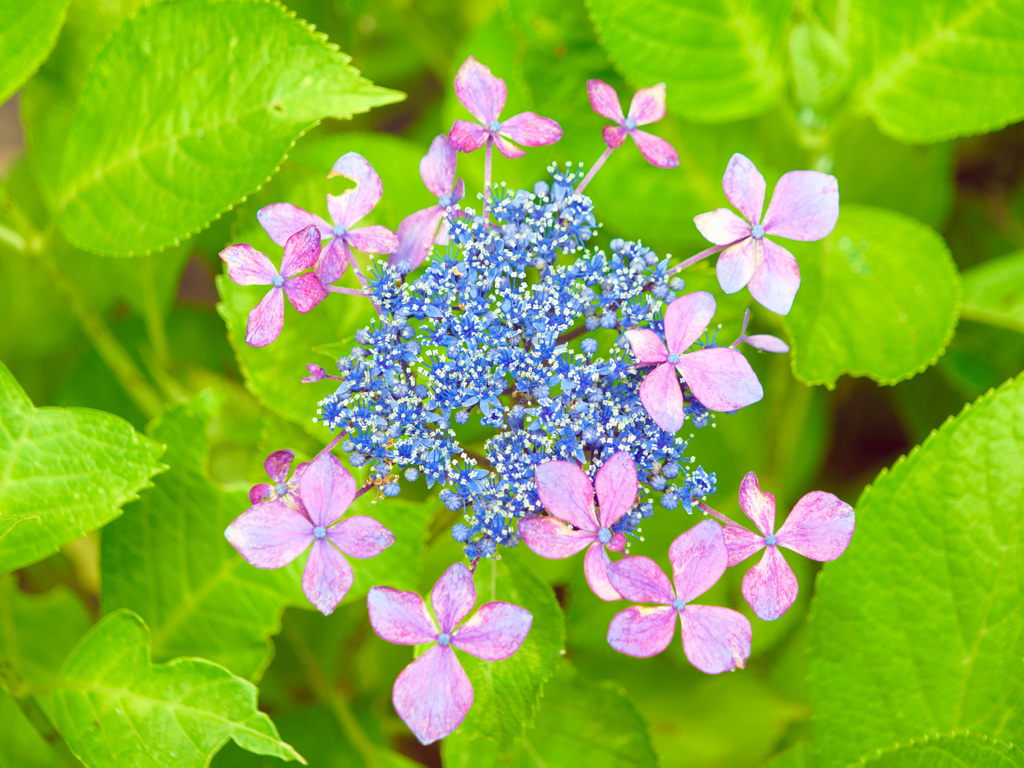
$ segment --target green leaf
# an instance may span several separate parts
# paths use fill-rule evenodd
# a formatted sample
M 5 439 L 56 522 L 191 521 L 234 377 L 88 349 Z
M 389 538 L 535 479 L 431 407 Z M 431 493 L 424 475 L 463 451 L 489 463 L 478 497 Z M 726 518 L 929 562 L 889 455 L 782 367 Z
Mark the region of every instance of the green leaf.
M 875 757 L 863 760 L 862 765 L 866 768 L 961 768 L 966 765 L 975 768 L 1021 768 L 1024 764 L 1024 752 L 1012 745 L 991 740 L 981 735 L 963 733 L 933 738 L 898 746 Z
M 643 87 L 666 81 L 669 112 L 700 122 L 724 122 L 759 115 L 771 108 L 784 82 L 784 41 L 792 4 L 785 0 L 682 0 L 670 3 L 647 0 L 588 0 L 593 22 L 610 59 L 634 86 Z
M 0 722 L 5 726 L 0 734 L 0 765 L 22 768 L 67 768 L 67 765 L 42 737 L 22 711 L 17 702 L 0 687 Z
M 890 2 L 886 0 L 852 0 L 846 12 L 847 47 L 860 75 L 857 103 L 890 135 L 905 142 L 926 143 L 995 130 L 1024 117 L 1024 0 L 946 0 L 942 2 Z
M 778 754 L 765 764 L 763 768 L 817 768 L 817 762 L 813 744 L 806 742 L 801 742 Z
M 964 298 L 962 313 L 963 318 L 1008 328 L 1024 333 L 1024 250 L 985 262 L 968 270 L 963 276 Z
M 5 102 L 31 74 L 37 70 L 54 46 L 66 13 L 68 0 L 39 0 L 30 3 L 12 2 L 0 3 L 0 103 Z
M 20 568 L 55 552 L 58 548 L 109 522 L 120 514 L 120 507 L 137 496 L 138 490 L 147 487 L 149 479 L 161 470 L 159 445 L 137 433 L 127 422 L 109 414 L 78 408 L 35 408 L 6 367 L 0 362 L 0 573 Z
M 58 222 L 69 240 L 80 247 L 113 254 L 144 252 L 175 244 L 207 225 L 212 219 L 261 186 L 274 173 L 297 137 L 324 117 L 344 118 L 402 98 L 398 93 L 373 86 L 348 65 L 348 58 L 279 5 L 257 0 L 186 0 L 150 5 L 119 27 L 96 60 L 81 94 L 64 154 L 58 192 Z
M 824 384 L 831 389 L 840 375 L 867 376 L 885 385 L 911 377 L 934 363 L 948 344 L 957 321 L 960 302 L 960 280 L 945 243 L 935 231 L 903 215 L 869 206 L 844 206 L 838 224 L 831 235 L 818 244 L 785 243 L 799 258 L 802 282 L 787 323 L 793 342 L 793 369 L 798 378 L 810 384 Z
M 58 679 L 37 696 L 74 754 L 91 768 L 127 766 L 205 766 L 220 747 L 230 739 L 249 751 L 304 762 L 296 751 L 280 740 L 272 721 L 257 709 L 257 688 L 219 666 L 201 659 L 179 659 L 163 665 L 152 666 L 149 656 L 149 632 L 144 622 L 131 611 L 119 611 L 105 617 L 74 648 L 62 666 Z
M 795 23 L 789 33 L 788 43 L 795 95 L 798 103 L 819 109 L 825 109 L 840 96 L 848 84 L 850 67 L 849 58 L 839 41 L 815 19 L 808 19 Z
M 875 749 L 920 736 L 966 730 L 1011 742 L 1024 737 L 1024 689 L 1020 685 L 1024 652 L 1024 448 L 1024 377 L 1019 377 L 970 405 L 869 487 L 856 505 L 858 528 L 848 552 L 836 562 L 827 564 L 819 578 L 810 626 L 809 678 L 821 764 L 826 768 L 844 765 Z

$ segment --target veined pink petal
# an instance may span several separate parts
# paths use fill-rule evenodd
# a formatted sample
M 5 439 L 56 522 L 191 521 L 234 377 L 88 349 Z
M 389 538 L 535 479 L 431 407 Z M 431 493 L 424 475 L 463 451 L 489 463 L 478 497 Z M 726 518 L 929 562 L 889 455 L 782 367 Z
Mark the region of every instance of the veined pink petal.
M 332 227 L 321 217 L 298 207 L 290 203 L 276 203 L 264 207 L 257 212 L 257 219 L 272 241 L 279 246 L 284 246 L 289 237 L 311 225 L 316 226 L 322 237 L 329 237 L 332 233 Z
M 790 349 L 788 345 L 780 339 L 772 335 L 766 334 L 757 334 L 750 336 L 745 336 L 744 341 L 751 346 L 766 352 L 775 353 L 787 353 Z
M 640 365 L 654 365 L 666 362 L 668 351 L 665 345 L 655 332 L 648 329 L 632 329 L 625 332 L 626 337 L 637 360 Z
M 798 583 L 795 575 L 779 550 L 777 546 L 768 546 L 760 562 L 748 571 L 742 582 L 742 593 L 753 611 L 762 620 L 773 621 L 781 617 L 792 605 L 798 593 Z
M 334 237 L 323 250 L 314 268 L 315 273 L 325 287 L 334 283 L 343 275 L 349 264 L 351 251 L 344 237 Z
M 324 539 L 317 539 L 313 545 L 303 572 L 302 583 L 303 592 L 312 605 L 325 615 L 331 614 L 351 588 L 353 581 L 353 571 L 345 558 L 334 546 Z
M 766 183 L 763 176 L 746 156 L 736 152 L 729 161 L 723 179 L 723 189 L 728 199 L 747 219 L 752 225 L 760 222 L 764 204 L 766 189 Z
M 649 373 L 641 384 L 639 392 L 641 401 L 648 413 L 658 426 L 667 432 L 676 433 L 682 426 L 685 419 L 683 396 L 674 366 L 664 363 L 656 367 Z
M 294 457 L 294 452 L 290 450 L 281 450 L 271 453 L 266 459 L 264 465 L 267 475 L 276 483 L 284 482 L 288 477 Z
M 614 587 L 624 598 L 633 602 L 666 604 L 671 604 L 675 598 L 671 583 L 660 567 L 652 559 L 642 556 L 631 556 L 611 563 L 607 568 L 608 577 Z
M 728 554 L 721 526 L 713 520 L 703 520 L 695 526 L 677 537 L 670 546 L 669 558 L 673 568 L 673 578 L 676 596 L 688 603 L 711 588 L 725 572 L 728 561 Z
M 614 88 L 608 84 L 598 79 L 591 79 L 586 82 L 588 95 L 592 109 L 600 115 L 622 125 L 625 119 L 618 96 Z
M 446 570 L 431 590 L 431 602 L 442 632 L 451 633 L 454 629 L 472 610 L 477 598 L 472 575 L 467 567 L 462 563 L 455 563 Z
M 796 260 L 789 251 L 765 237 L 762 241 L 763 247 L 763 257 L 748 285 L 751 295 L 760 303 L 771 311 L 784 315 L 789 312 L 800 284 L 799 268 Z
M 729 567 L 734 566 L 756 553 L 766 546 L 765 537 L 731 521 L 729 525 L 723 527 L 722 531 L 729 557 L 728 562 Z
M 393 533 L 383 525 L 369 516 L 358 515 L 343 519 L 335 525 L 327 529 L 327 537 L 346 555 L 360 559 L 365 559 L 375 557 L 393 544 L 395 540 Z
M 629 133 L 627 129 L 619 124 L 615 126 L 606 126 L 602 128 L 602 137 L 608 147 L 614 149 L 620 147 L 624 142 Z
M 573 530 L 558 518 L 547 516 L 521 519 L 518 524 L 517 531 L 528 548 L 536 554 L 547 559 L 561 559 L 575 554 L 585 548 L 588 544 L 597 540 L 595 533 L 583 530 Z
M 819 561 L 830 561 L 839 557 L 848 547 L 855 528 L 855 512 L 851 506 L 832 494 L 815 490 L 801 498 L 776 536 L 777 543 L 806 557 Z
M 488 138 L 489 133 L 485 127 L 479 124 L 463 120 L 456 120 L 448 135 L 449 142 L 454 149 L 461 152 L 471 152 L 483 147 Z
M 834 176 L 814 171 L 791 171 L 782 176 L 776 186 L 763 223 L 766 233 L 793 240 L 812 241 L 822 239 L 832 232 L 838 219 L 839 211 L 838 181 Z
M 270 484 L 264 483 L 260 483 L 251 487 L 249 494 L 250 503 L 254 505 L 269 498 L 274 489 Z
M 513 116 L 501 123 L 500 133 L 515 142 L 529 147 L 546 146 L 557 142 L 562 138 L 563 132 L 559 124 L 552 119 L 527 111 Z
M 665 117 L 666 111 L 666 83 L 659 83 L 652 86 L 639 89 L 633 96 L 627 116 L 635 120 L 637 125 L 646 125 L 659 121 Z
M 286 279 L 283 288 L 285 294 L 295 309 L 301 313 L 307 313 L 328 297 L 329 293 L 314 273 L 306 273 Z
M 300 497 L 314 525 L 327 527 L 333 525 L 344 513 L 355 497 L 356 483 L 353 477 L 331 453 L 322 453 L 309 463 L 299 480 Z
M 623 599 L 622 595 L 615 589 L 608 576 L 607 569 L 611 565 L 611 561 L 603 545 L 597 540 L 588 548 L 584 562 L 584 569 L 587 582 L 596 596 L 605 601 L 613 601 Z
M 437 198 L 450 194 L 455 177 L 457 164 L 457 153 L 450 144 L 446 135 L 440 134 L 433 139 L 426 155 L 421 159 L 419 167 L 422 180 L 429 191 Z
M 728 208 L 720 208 L 712 211 L 700 214 L 694 217 L 694 222 L 702 236 L 716 245 L 730 245 L 750 236 L 751 225 Z
M 653 134 L 635 128 L 630 133 L 643 157 L 651 164 L 662 169 L 669 169 L 678 167 L 679 163 L 678 153 L 671 143 Z
M 489 661 L 499 661 L 509 658 L 519 649 L 526 638 L 532 626 L 532 614 L 520 606 L 505 602 L 492 602 L 483 605 L 461 626 L 451 634 L 451 645 L 478 658 Z
M 764 240 L 750 237 L 745 238 L 728 247 L 720 254 L 716 266 L 717 277 L 724 292 L 728 294 L 736 293 L 749 283 L 762 259 Z
M 273 287 L 264 297 L 249 313 L 246 330 L 246 343 L 253 347 L 262 347 L 268 345 L 277 339 L 283 327 L 284 307 L 284 294 L 281 288 Z
M 697 399 L 707 408 L 714 411 L 733 411 L 761 400 L 763 396 L 763 389 L 753 370 L 741 353 L 731 348 L 719 347 L 704 349 L 682 356 L 676 367 Z
M 601 527 L 608 528 L 630 510 L 636 500 L 638 490 L 637 473 L 633 459 L 627 451 L 619 451 L 611 456 L 601 467 L 596 474 L 594 483 L 598 504 L 598 521 Z
M 494 76 L 489 68 L 476 60 L 473 56 L 469 56 L 460 67 L 455 77 L 454 84 L 456 96 L 465 108 L 484 125 L 498 119 L 506 101 L 507 93 L 505 81 Z
M 763 536 L 769 536 L 775 532 L 776 505 L 774 495 L 760 489 L 758 478 L 754 472 L 748 472 L 741 482 L 739 493 L 739 503 L 741 508 Z
M 389 256 L 388 263 L 392 265 L 407 264 L 410 271 L 422 264 L 431 253 L 438 229 L 445 212 L 440 206 L 436 205 L 415 212 L 406 217 L 398 227 L 397 235 L 399 244 L 397 249 Z
M 293 509 L 275 500 L 258 503 L 251 507 L 231 523 L 225 531 L 225 537 L 250 565 L 264 569 L 274 569 L 283 567 L 291 562 L 308 547 L 313 540 L 313 530 L 310 522 Z
M 708 674 L 717 674 L 739 668 L 743 668 L 750 655 L 752 632 L 750 622 L 741 614 L 725 607 L 695 605 L 688 605 L 680 613 L 684 652 L 687 658 L 694 667 Z
M 374 225 L 349 231 L 345 237 L 351 246 L 365 253 L 378 254 L 385 254 L 392 253 L 397 250 L 399 243 L 396 234 L 386 227 L 379 225 Z
M 450 647 L 434 646 L 406 667 L 396 680 L 393 689 L 393 704 L 397 713 L 424 746 L 447 736 L 460 725 L 473 702 L 473 690 L 469 680 Z
M 714 297 L 706 291 L 697 291 L 678 298 L 671 302 L 665 310 L 664 322 L 665 334 L 669 353 L 681 354 L 696 341 L 706 329 L 714 314 L 716 307 Z
M 646 607 L 642 606 L 633 606 L 617 614 L 611 621 L 606 639 L 611 647 L 620 652 L 631 656 L 643 658 L 654 656 L 665 650 L 670 644 L 675 632 L 677 612 L 669 606 Z
M 503 156 L 510 159 L 516 159 L 526 156 L 526 151 L 510 141 L 510 140 L 500 134 L 493 136 L 493 140 L 496 147 Z
M 335 224 L 349 229 L 371 211 L 382 197 L 382 180 L 369 162 L 356 152 L 348 152 L 340 157 L 334 164 L 327 178 L 341 176 L 355 182 L 356 186 L 343 192 L 340 196 L 326 195 L 329 212 Z
M 386 587 L 374 586 L 368 591 L 367 604 L 370 623 L 377 635 L 387 642 L 404 645 L 413 645 L 437 641 L 439 631 L 430 615 L 422 598 L 417 594 Z
M 256 250 L 247 244 L 236 244 L 222 250 L 219 255 L 222 260 L 227 263 L 229 275 L 232 281 L 238 285 L 270 285 L 272 280 L 278 273 L 266 255 Z
M 320 255 L 321 249 L 321 237 L 317 227 L 312 225 L 293 234 L 285 243 L 280 274 L 284 277 L 288 278 L 312 267 Z
M 574 463 L 563 461 L 548 461 L 537 466 L 535 470 L 535 479 L 540 500 L 547 511 L 556 517 L 582 530 L 595 534 L 599 527 L 594 508 L 594 491 L 588 476 Z

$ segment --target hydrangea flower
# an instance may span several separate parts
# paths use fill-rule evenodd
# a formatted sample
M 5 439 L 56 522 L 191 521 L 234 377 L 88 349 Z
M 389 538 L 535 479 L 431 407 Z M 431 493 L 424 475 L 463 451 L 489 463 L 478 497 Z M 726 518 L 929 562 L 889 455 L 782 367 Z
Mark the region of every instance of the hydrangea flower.
M 489 662 L 509 659 L 520 647 L 531 629 L 532 615 L 525 608 L 505 602 L 492 602 L 482 605 L 469 619 L 462 623 L 476 604 L 477 597 L 471 573 L 463 563 L 456 563 L 447 569 L 431 590 L 430 601 L 437 619 L 436 625 L 419 594 L 378 586 L 371 588 L 367 600 L 370 623 L 377 635 L 388 642 L 403 645 L 434 644 L 401 672 L 393 686 L 393 703 L 396 711 L 421 743 L 429 744 L 448 735 L 460 725 L 473 703 L 473 688 L 453 649 L 457 649 Z
M 313 266 L 320 254 L 320 236 L 315 227 L 308 227 L 291 235 L 283 241 L 284 249 L 280 273 L 265 255 L 246 244 L 232 245 L 220 252 L 220 257 L 228 266 L 230 280 L 239 285 L 272 285 L 271 289 L 248 316 L 245 341 L 252 347 L 264 347 L 278 338 L 283 327 L 285 294 L 296 311 L 307 313 L 329 295 L 314 273 L 299 274 Z
M 772 353 L 783 354 L 789 352 L 789 346 L 782 340 L 775 336 L 768 334 L 762 334 L 746 335 L 750 314 L 749 307 L 745 312 L 741 331 L 739 336 L 733 346 L 736 346 L 741 343 L 745 343 L 759 350 Z
M 855 513 L 852 507 L 832 494 L 820 491 L 811 492 L 800 499 L 779 531 L 775 533 L 775 500 L 773 494 L 761 491 L 756 474 L 748 471 L 741 484 L 739 498 L 741 509 L 757 528 L 757 534 L 712 510 L 708 510 L 727 525 L 723 530 L 728 553 L 728 566 L 734 566 L 762 549 L 766 551 L 760 562 L 748 571 L 742 582 L 742 594 L 756 615 L 766 621 L 778 619 L 791 607 L 798 593 L 798 583 L 795 575 L 778 548 L 784 547 L 811 559 L 824 562 L 837 559 L 849 546 L 855 527 Z
M 298 481 L 308 464 L 302 463 L 295 467 L 294 477 L 288 481 L 294 458 L 294 452 L 290 450 L 280 450 L 272 453 L 265 460 L 264 467 L 273 484 L 261 483 L 252 486 L 249 493 L 250 503 L 256 504 L 262 501 L 279 499 L 288 506 L 301 507 L 301 501 Z
M 689 602 L 711 588 L 725 572 L 728 554 L 721 526 L 710 520 L 704 520 L 675 539 L 668 553 L 673 569 L 673 584 L 653 560 L 642 556 L 628 557 L 610 565 L 608 574 L 614 586 L 626 599 L 634 602 L 653 603 L 659 607 L 633 606 L 617 614 L 611 622 L 607 637 L 609 644 L 618 651 L 636 657 L 654 656 L 666 649 L 674 636 L 677 615 L 681 624 L 684 653 L 693 666 L 708 674 L 717 674 L 743 667 L 750 654 L 752 631 L 749 621 L 742 614 L 724 607 L 694 605 Z
M 335 162 L 327 177 L 343 176 L 357 185 L 338 196 L 326 194 L 327 206 L 334 225 L 329 224 L 321 217 L 289 203 L 274 203 L 257 211 L 258 221 L 273 241 L 280 244 L 289 238 L 292 233 L 309 226 L 316 226 L 322 238 L 330 238 L 315 266 L 315 273 L 325 288 L 341 278 L 350 263 L 359 272 L 351 248 L 373 254 L 388 254 L 398 249 L 398 238 L 392 231 L 381 225 L 375 225 L 353 229 L 354 225 L 373 210 L 382 197 L 383 188 L 381 178 L 367 160 L 355 152 L 347 152 Z
M 356 481 L 333 455 L 323 452 L 307 465 L 299 480 L 300 508 L 293 508 L 276 500 L 264 501 L 249 508 L 226 528 L 225 536 L 247 562 L 260 569 L 283 568 L 312 546 L 302 577 L 303 592 L 312 604 L 325 615 L 329 615 L 346 595 L 353 582 L 353 571 L 343 554 L 360 559 L 372 558 L 394 543 L 394 536 L 387 528 L 369 516 L 357 516 L 341 519 L 356 495 Z
M 638 90 L 634 95 L 627 115 L 623 115 L 618 95 L 613 87 L 598 79 L 587 80 L 587 89 L 590 103 L 595 112 L 615 122 L 617 126 L 606 126 L 601 133 L 608 148 L 613 149 L 620 147 L 628 136 L 632 137 L 644 158 L 651 164 L 663 169 L 674 168 L 679 165 L 678 153 L 670 143 L 652 134 L 639 130 L 637 126 L 648 125 L 663 119 L 666 113 L 666 84 L 661 83 Z
M 725 207 L 697 215 L 693 220 L 703 236 L 717 246 L 724 248 L 717 262 L 717 274 L 722 289 L 729 294 L 737 292 L 747 285 L 754 299 L 773 312 L 784 315 L 789 312 L 800 283 L 799 267 L 796 260 L 788 250 L 767 239 L 768 235 L 803 241 L 818 241 L 831 233 L 838 219 L 839 207 L 838 181 L 834 176 L 814 171 L 791 171 L 782 176 L 776 186 L 767 211 L 762 219 L 766 187 L 765 179 L 747 157 L 738 153 L 732 156 L 723 177 L 723 189 L 730 202 L 742 213 L 742 218 Z
M 615 524 L 632 508 L 637 498 L 638 484 L 635 464 L 627 452 L 621 451 L 613 455 L 598 469 L 593 486 L 588 477 L 574 462 L 552 461 L 538 465 L 535 474 L 539 499 L 551 516 L 525 518 L 519 521 L 518 531 L 524 543 L 535 553 L 548 559 L 562 559 L 587 548 L 584 565 L 587 582 L 597 597 L 607 601 L 623 599 L 608 580 L 607 569 L 611 562 L 606 550 L 621 551 L 626 543 L 624 533 L 614 530 Z M 595 487 L 600 512 L 595 513 L 594 503 Z
M 746 359 L 732 347 L 708 347 L 686 353 L 706 329 L 714 314 L 716 306 L 713 295 L 702 291 L 685 295 L 672 302 L 665 310 L 664 329 L 667 346 L 652 329 L 632 329 L 625 333 L 640 366 L 657 366 L 646 377 L 640 389 L 640 398 L 648 412 L 658 425 L 669 432 L 677 432 L 684 422 L 684 398 L 676 373 L 680 374 L 694 396 L 707 408 L 714 411 L 733 411 L 759 401 L 763 396 L 763 389 Z

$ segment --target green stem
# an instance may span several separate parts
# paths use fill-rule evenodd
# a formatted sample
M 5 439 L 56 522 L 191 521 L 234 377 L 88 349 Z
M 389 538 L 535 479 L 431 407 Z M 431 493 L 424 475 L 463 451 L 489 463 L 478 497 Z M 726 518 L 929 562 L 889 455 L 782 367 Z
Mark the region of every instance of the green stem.
M 171 359 L 166 329 L 157 298 L 153 270 L 153 256 L 140 257 L 139 265 L 141 289 L 143 294 L 144 318 L 148 337 L 159 365 L 165 370 L 170 367 Z
M 22 252 L 26 251 L 27 245 L 23 236 L 19 233 L 1 224 L 0 225 L 0 242 L 7 245 L 17 251 Z

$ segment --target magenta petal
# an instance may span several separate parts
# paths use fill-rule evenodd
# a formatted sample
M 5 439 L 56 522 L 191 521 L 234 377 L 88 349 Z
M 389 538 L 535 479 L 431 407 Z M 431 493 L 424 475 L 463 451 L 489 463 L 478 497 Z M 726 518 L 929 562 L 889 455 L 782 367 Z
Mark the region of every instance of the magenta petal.
M 671 583 L 660 567 L 652 559 L 642 556 L 631 556 L 612 563 L 607 567 L 607 574 L 613 586 L 624 598 L 633 602 L 654 603 L 669 605 L 675 598 Z
M 748 472 L 741 482 L 739 493 L 739 503 L 741 508 L 763 536 L 770 536 L 775 529 L 776 505 L 774 495 L 760 489 L 758 478 L 754 472 Z
M 624 333 L 639 364 L 644 365 L 660 364 L 666 361 L 668 355 L 668 351 L 665 345 L 655 332 L 648 329 L 631 329 Z
M 397 230 L 398 248 L 389 256 L 388 263 L 392 265 L 407 264 L 409 272 L 423 263 L 432 251 L 439 225 L 445 212 L 440 206 L 435 205 L 412 213 L 401 222 Z
M 482 125 L 463 120 L 456 120 L 448 135 L 451 146 L 459 152 L 472 152 L 484 146 L 490 134 Z
M 728 199 L 747 219 L 752 225 L 760 221 L 765 199 L 766 187 L 765 179 L 750 160 L 742 154 L 735 153 L 730 160 L 723 178 L 723 189 Z
M 614 126 L 605 126 L 602 130 L 602 137 L 608 147 L 614 149 L 620 147 L 624 142 L 629 133 L 625 127 L 618 125 Z
M 713 411 L 733 411 L 761 400 L 763 396 L 763 389 L 753 370 L 740 352 L 727 346 L 700 350 L 683 356 L 676 366 L 693 393 L 704 406 Z
M 647 376 L 641 384 L 639 392 L 641 401 L 650 416 L 661 429 L 671 433 L 677 432 L 683 425 L 685 417 L 683 396 L 675 369 L 672 365 L 666 363 L 657 366 Z
M 819 561 L 830 561 L 839 557 L 847 549 L 855 528 L 855 512 L 851 506 L 832 494 L 815 490 L 801 498 L 776 536 L 777 543 L 811 559 Z
M 575 554 L 583 549 L 590 543 L 596 541 L 596 535 L 592 532 L 572 529 L 556 517 L 543 516 L 520 519 L 516 530 L 528 548 L 536 554 L 547 559 L 561 559 Z
M 708 674 L 716 674 L 743 668 L 750 655 L 752 631 L 749 621 L 741 614 L 728 608 L 713 606 L 694 605 L 687 606 L 680 612 L 684 653 L 694 667 Z
M 637 473 L 633 459 L 627 451 L 619 451 L 611 456 L 601 467 L 596 474 L 594 485 L 597 497 L 599 512 L 598 521 L 601 526 L 607 528 L 616 522 L 631 509 L 636 499 L 638 490 Z
M 598 79 L 589 79 L 586 84 L 590 104 L 593 110 L 600 115 L 620 124 L 624 122 L 625 118 L 622 112 L 618 96 L 614 88 L 608 84 Z
M 343 275 L 349 264 L 351 251 L 344 237 L 334 237 L 324 249 L 314 268 L 315 274 L 325 287 L 331 285 Z
M 605 601 L 613 601 L 623 599 L 622 595 L 613 586 L 608 576 L 607 569 L 612 563 L 603 545 L 596 540 L 588 549 L 584 561 L 584 570 L 587 582 L 596 596 Z
M 382 197 L 382 180 L 369 162 L 356 152 L 348 152 L 340 157 L 334 164 L 327 178 L 341 176 L 355 182 L 356 186 L 343 192 L 340 196 L 327 195 L 328 209 L 335 223 L 349 229 L 372 210 Z
M 788 345 L 780 339 L 772 335 L 766 334 L 757 334 L 750 336 L 744 336 L 744 342 L 760 350 L 772 353 L 787 353 L 790 349 Z
M 440 134 L 433 139 L 427 154 L 421 159 L 419 167 L 421 177 L 426 187 L 437 198 L 450 194 L 455 177 L 457 164 L 457 153 L 449 142 L 446 135 Z
M 505 602 L 491 602 L 480 607 L 469 620 L 451 634 L 451 645 L 482 660 L 493 661 L 500 661 L 508 658 L 518 651 L 530 631 L 532 623 L 532 614 L 520 606 Z
M 284 309 L 284 294 L 281 288 L 273 287 L 264 297 L 257 306 L 252 309 L 248 316 L 246 331 L 246 343 L 253 347 L 260 347 L 267 346 L 278 338 L 283 327 Z
M 728 561 L 728 554 L 721 526 L 713 520 L 703 520 L 689 530 L 679 535 L 670 546 L 669 558 L 673 568 L 673 578 L 676 596 L 688 603 L 711 588 L 725 572 Z
M 720 254 L 716 266 L 717 277 L 724 292 L 728 294 L 736 293 L 749 283 L 753 276 L 762 257 L 764 240 L 751 237 L 746 237 L 738 242 L 728 247 Z
M 799 268 L 796 260 L 788 250 L 765 238 L 761 241 L 763 245 L 763 257 L 748 285 L 751 295 L 760 303 L 771 311 L 784 315 L 789 312 L 800 284 Z
M 633 95 L 627 117 L 635 119 L 637 125 L 646 125 L 664 119 L 666 112 L 666 83 L 660 83 L 640 89 Z
M 508 139 L 499 134 L 492 137 L 496 147 L 503 156 L 510 159 L 517 159 L 526 156 L 526 151 L 519 147 Z
M 303 572 L 302 583 L 303 592 L 312 605 L 325 615 L 331 614 L 351 588 L 353 581 L 353 572 L 345 557 L 331 544 L 323 539 L 317 539 L 313 545 Z
M 283 277 L 288 278 L 314 266 L 321 252 L 321 238 L 319 230 L 314 226 L 310 226 L 290 236 L 285 244 L 280 273 Z
M 501 123 L 500 133 L 513 141 L 526 146 L 533 147 L 550 145 L 560 140 L 563 134 L 562 129 L 558 123 L 552 119 L 540 116 L 532 112 L 527 111 L 513 116 Z
M 611 647 L 620 652 L 631 656 L 643 658 L 654 656 L 665 650 L 670 644 L 675 632 L 677 611 L 669 606 L 646 607 L 642 606 L 633 606 L 617 614 L 611 621 L 606 639 Z
M 417 594 L 386 587 L 374 586 L 368 591 L 367 604 L 370 623 L 376 634 L 389 643 L 405 645 L 414 645 L 436 641 L 439 632 L 422 598 Z
M 344 519 L 327 530 L 327 536 L 344 554 L 359 559 L 368 559 L 376 556 L 392 545 L 395 540 L 393 533 L 382 524 L 368 516 L 358 515 Z
M 473 703 L 473 690 L 469 680 L 450 647 L 434 646 L 406 667 L 396 680 L 393 689 L 393 703 L 395 710 L 420 742 L 425 745 L 447 736 L 459 726 Z
M 452 203 L 456 203 L 462 200 L 465 196 L 465 185 L 464 180 L 460 178 L 456 181 L 451 193 Z
M 742 593 L 753 611 L 762 620 L 773 621 L 781 617 L 792 605 L 798 593 L 798 583 L 794 573 L 776 546 L 768 546 L 760 562 L 748 571 L 742 582 Z
M 257 219 L 272 241 L 279 246 L 284 246 L 291 236 L 311 225 L 317 227 L 322 237 L 329 237 L 332 233 L 332 228 L 324 219 L 317 215 L 304 210 L 290 203 L 276 203 L 264 207 L 257 212 Z
M 535 470 L 535 479 L 541 503 L 550 514 L 584 531 L 596 533 L 599 527 L 594 508 L 594 491 L 588 476 L 574 463 L 563 461 L 548 461 L 537 466 Z
M 266 483 L 262 483 L 252 486 L 249 492 L 250 503 L 254 505 L 269 498 L 273 491 L 273 486 Z
M 794 240 L 811 241 L 822 239 L 832 232 L 839 216 L 839 196 L 837 179 L 833 176 L 815 171 L 791 171 L 782 176 L 776 186 L 763 223 L 766 233 Z
M 435 584 L 431 592 L 431 603 L 442 632 L 450 633 L 471 611 L 477 600 L 472 574 L 463 563 L 455 563 L 446 570 Z
M 379 254 L 385 254 L 392 253 L 397 250 L 399 243 L 396 234 L 386 227 L 379 225 L 374 225 L 352 230 L 346 234 L 346 239 L 351 246 L 364 253 Z
M 706 329 L 715 312 L 716 306 L 714 297 L 706 291 L 698 291 L 683 296 L 671 302 L 665 310 L 664 322 L 665 334 L 669 353 L 681 354 L 696 341 Z
M 633 129 L 630 133 L 642 155 L 649 163 L 659 168 L 666 169 L 676 168 L 679 164 L 679 158 L 677 152 L 671 143 L 659 137 L 647 132 Z
M 308 547 L 313 540 L 313 530 L 310 522 L 295 510 L 275 500 L 256 504 L 233 521 L 225 531 L 225 537 L 250 565 L 264 569 L 274 569 L 283 567 L 291 562 Z
M 232 281 L 238 285 L 270 285 L 272 280 L 278 273 L 266 255 L 256 250 L 247 244 L 236 244 L 222 250 L 218 256 L 228 265 L 228 272 Z
M 728 553 L 728 567 L 734 566 L 751 556 L 766 546 L 765 537 L 735 523 L 731 522 L 722 528 L 723 535 Z
M 457 98 L 467 110 L 484 125 L 498 119 L 506 101 L 507 93 L 505 81 L 494 76 L 488 67 L 476 60 L 473 56 L 469 56 L 460 67 L 455 77 L 454 86 Z
M 720 208 L 712 211 L 700 214 L 694 217 L 694 222 L 702 236 L 716 245 L 729 245 L 737 242 L 749 236 L 751 231 L 751 225 L 728 208 Z
M 268 476 L 276 483 L 284 482 L 288 477 L 294 457 L 294 452 L 290 450 L 280 450 L 272 453 L 266 458 L 264 465 L 265 470 Z
M 355 497 L 356 483 L 351 475 L 331 453 L 322 453 L 310 462 L 299 479 L 300 497 L 315 526 L 330 526 L 342 516 Z
M 299 313 L 307 313 L 330 295 L 317 276 L 313 273 L 307 273 L 286 279 L 283 289 L 290 302 Z

